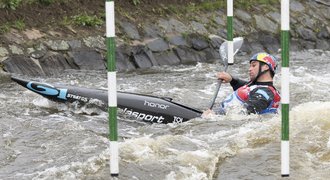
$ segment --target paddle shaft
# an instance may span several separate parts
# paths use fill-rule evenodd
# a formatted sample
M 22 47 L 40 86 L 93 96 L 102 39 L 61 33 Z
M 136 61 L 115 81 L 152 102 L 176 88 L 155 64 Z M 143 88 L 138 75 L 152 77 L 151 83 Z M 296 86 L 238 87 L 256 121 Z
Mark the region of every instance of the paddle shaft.
M 213 98 L 210 104 L 209 109 L 213 110 L 212 109 L 215 103 L 215 101 L 216 99 L 222 83 L 222 80 L 221 79 L 219 80 L 218 81 L 215 93 L 214 94 Z M 225 65 L 225 70 L 224 70 L 226 73 L 228 66 L 228 64 Z
M 221 59 L 223 60 L 225 68 L 224 72 L 226 72 L 228 67 L 228 57 L 226 52 L 228 51 L 228 42 L 223 42 L 225 43 L 222 43 L 219 49 L 219 54 L 221 55 Z M 234 47 L 233 54 L 230 54 L 230 56 L 234 56 L 238 51 L 242 45 L 243 43 L 243 38 L 241 37 L 236 37 L 238 38 L 234 38 L 232 43 L 231 46 L 232 47 Z M 218 82 L 215 93 L 214 94 L 213 98 L 210 104 L 209 109 L 212 109 L 213 107 L 222 83 L 222 80 L 218 80 Z

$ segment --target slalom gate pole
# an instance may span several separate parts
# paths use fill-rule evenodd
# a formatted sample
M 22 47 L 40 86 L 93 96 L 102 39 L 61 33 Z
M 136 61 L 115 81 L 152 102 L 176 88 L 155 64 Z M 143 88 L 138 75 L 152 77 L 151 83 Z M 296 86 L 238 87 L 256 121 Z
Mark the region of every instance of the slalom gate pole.
M 289 177 L 289 139 L 289 80 L 290 75 L 289 70 L 289 56 L 290 24 L 290 17 L 289 13 L 290 9 L 290 0 L 281 0 L 281 47 L 282 51 L 281 52 L 282 63 L 281 90 L 281 115 L 282 119 L 281 138 L 281 177 Z
M 227 0 L 227 33 L 228 49 L 228 53 L 227 51 L 228 57 L 228 64 L 231 65 L 234 63 L 234 52 L 233 39 L 233 0 Z
M 281 118 L 282 118 L 281 137 L 281 177 L 289 177 L 289 143 L 289 80 L 290 75 L 289 70 L 289 52 L 290 30 L 290 0 L 281 0 L 281 50 L 282 65 L 281 88 L 281 109 L 282 113 Z M 228 64 L 233 64 L 234 61 L 233 56 L 234 52 L 233 51 L 234 47 L 233 46 L 233 0 L 227 0 L 227 30 L 228 52 Z
M 115 19 L 114 15 L 115 13 L 114 4 L 114 0 L 106 0 L 105 6 L 106 8 L 106 34 L 107 56 L 107 69 L 108 71 L 107 75 L 108 81 L 108 108 L 109 128 L 110 150 L 110 172 L 111 176 L 119 176 L 119 152 L 118 141 L 117 118 L 117 94 L 116 87 L 117 89 L 116 76 L 116 72 L 115 49 Z

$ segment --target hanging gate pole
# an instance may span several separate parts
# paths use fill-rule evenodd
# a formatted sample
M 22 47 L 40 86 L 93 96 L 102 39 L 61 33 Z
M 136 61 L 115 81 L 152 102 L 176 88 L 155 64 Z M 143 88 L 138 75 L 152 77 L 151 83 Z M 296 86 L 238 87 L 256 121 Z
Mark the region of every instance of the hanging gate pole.
M 115 19 L 114 15 L 115 13 L 114 4 L 114 0 L 106 0 L 105 6 L 106 8 L 106 34 L 107 56 L 107 66 L 108 74 L 107 72 L 108 84 L 108 108 L 109 128 L 110 150 L 110 172 L 111 176 L 119 176 L 119 155 L 117 121 L 117 92 L 116 90 L 117 86 L 116 81 L 116 77 L 115 46 Z
M 282 177 L 289 177 L 289 117 L 289 75 L 290 77 L 289 68 L 289 51 L 290 29 L 290 18 L 289 14 L 290 8 L 290 0 L 281 0 L 281 45 L 282 53 L 281 51 L 282 63 L 281 90 L 281 109 L 282 113 L 281 118 L 282 118 L 281 139 L 281 173 Z M 233 64 L 234 61 L 233 56 L 234 52 L 233 51 L 233 0 L 227 0 L 227 27 L 228 55 L 228 64 Z
M 228 57 L 228 64 L 231 65 L 234 63 L 234 56 L 233 35 L 233 0 L 227 0 L 227 33 L 228 49 L 228 53 L 227 51 Z
M 282 96 L 281 103 L 282 118 L 281 139 L 281 173 L 282 177 L 289 177 L 289 75 L 290 77 L 289 70 L 289 52 L 290 26 L 289 21 L 290 23 L 289 8 L 290 4 L 289 0 L 281 0 L 281 47 L 282 51 L 281 55 L 282 59 L 282 66 L 281 89 Z

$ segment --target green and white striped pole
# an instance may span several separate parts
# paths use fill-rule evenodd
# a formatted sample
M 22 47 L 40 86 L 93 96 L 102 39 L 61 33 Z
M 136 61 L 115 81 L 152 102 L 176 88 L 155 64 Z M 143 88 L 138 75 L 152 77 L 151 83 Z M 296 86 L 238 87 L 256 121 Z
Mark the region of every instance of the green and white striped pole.
M 281 55 L 282 59 L 282 66 L 281 89 L 281 95 L 282 93 L 281 102 L 282 119 L 281 152 L 281 171 L 282 177 L 289 177 L 289 120 L 289 75 L 290 77 L 289 70 L 289 55 L 290 23 L 290 16 L 289 14 L 290 4 L 289 0 L 281 0 L 281 47 L 282 51 Z
M 115 13 L 114 4 L 114 0 L 107 0 L 105 4 L 106 10 L 106 34 L 107 56 L 107 67 L 108 71 L 107 75 L 108 79 L 108 104 L 109 124 L 109 128 L 110 150 L 110 172 L 111 176 L 119 176 L 119 155 L 117 121 L 117 92 L 116 90 L 117 86 L 116 81 L 116 77 L 115 46 L 115 19 L 114 15 Z
M 228 49 L 228 53 L 227 51 L 228 57 L 228 64 L 231 65 L 234 63 L 234 52 L 233 39 L 233 0 L 227 0 L 227 33 Z

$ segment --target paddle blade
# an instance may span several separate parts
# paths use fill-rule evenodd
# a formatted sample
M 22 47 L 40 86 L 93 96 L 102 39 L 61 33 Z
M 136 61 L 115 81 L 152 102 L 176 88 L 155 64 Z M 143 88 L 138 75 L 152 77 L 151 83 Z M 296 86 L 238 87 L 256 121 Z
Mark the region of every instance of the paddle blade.
M 224 41 L 226 42 L 222 43 L 219 49 L 219 52 L 221 56 L 221 60 L 222 59 L 225 66 L 225 70 L 224 70 L 226 73 L 228 66 L 228 58 L 227 54 L 228 48 L 228 41 Z M 243 43 L 243 37 L 238 37 L 233 39 L 234 51 L 233 50 L 234 54 L 235 55 L 241 47 Z M 209 109 L 212 109 L 218 94 L 222 81 L 218 81 L 218 84 L 212 100 L 210 104 Z
M 219 49 L 219 51 L 222 61 L 223 59 L 224 64 L 228 64 L 227 59 L 228 61 L 228 54 L 227 56 L 228 48 L 228 41 L 226 41 L 222 43 Z M 243 43 L 244 40 L 243 37 L 237 37 L 233 39 L 234 51 L 233 51 L 235 56 L 235 54 L 236 54 L 241 47 Z
M 237 53 L 243 44 L 244 40 L 243 37 L 237 37 L 233 39 L 234 49 L 234 55 Z

